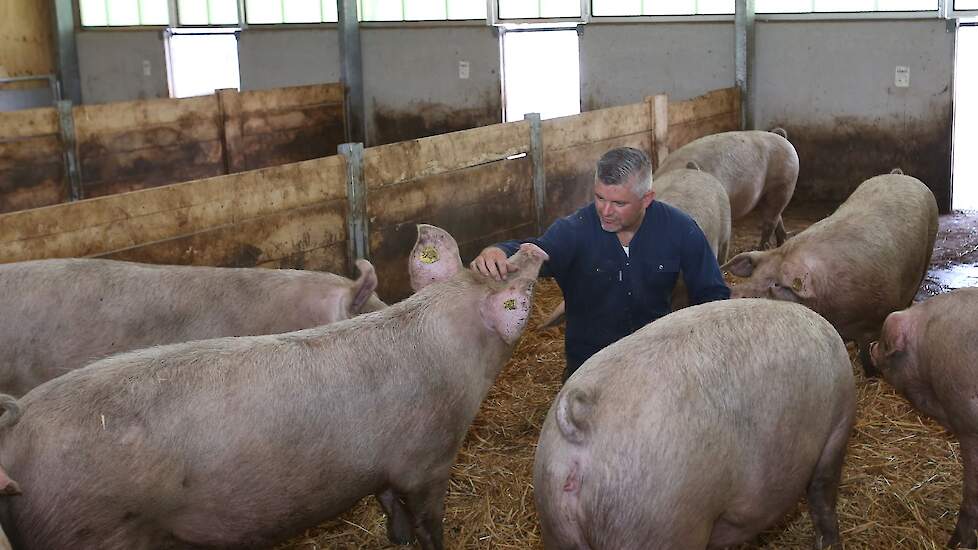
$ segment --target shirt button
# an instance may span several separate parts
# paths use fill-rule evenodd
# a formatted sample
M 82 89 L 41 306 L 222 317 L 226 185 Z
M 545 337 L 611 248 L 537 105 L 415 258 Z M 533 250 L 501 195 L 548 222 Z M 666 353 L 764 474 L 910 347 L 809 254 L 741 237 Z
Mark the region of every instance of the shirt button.
M 664 269 L 664 267 L 661 263 L 658 267 L 659 271 L 660 270 Z

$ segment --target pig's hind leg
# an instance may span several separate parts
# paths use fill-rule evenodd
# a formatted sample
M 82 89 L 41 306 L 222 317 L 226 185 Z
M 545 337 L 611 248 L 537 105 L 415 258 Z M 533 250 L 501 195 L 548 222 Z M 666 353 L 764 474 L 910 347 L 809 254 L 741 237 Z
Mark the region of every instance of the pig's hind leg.
M 404 493 L 406 507 L 413 520 L 414 531 L 417 536 L 422 550 L 443 550 L 443 529 L 444 499 L 448 484 L 448 474 L 442 479 L 432 480 L 410 491 Z
M 814 529 L 814 549 L 841 548 L 836 508 L 838 491 L 846 449 L 852 426 L 852 414 L 847 414 L 845 418 L 834 430 L 828 438 L 817 463 L 807 490 L 809 509 Z
M 403 503 L 402 503 L 393 489 L 389 488 L 375 495 L 387 517 L 386 525 L 388 537 L 391 543 L 397 545 L 405 545 L 413 543 L 415 539 L 411 518 Z
M 958 434 L 959 438 L 964 469 L 963 480 L 963 496 L 955 531 L 948 545 L 952 548 L 974 548 L 978 547 L 978 505 L 978 434 Z

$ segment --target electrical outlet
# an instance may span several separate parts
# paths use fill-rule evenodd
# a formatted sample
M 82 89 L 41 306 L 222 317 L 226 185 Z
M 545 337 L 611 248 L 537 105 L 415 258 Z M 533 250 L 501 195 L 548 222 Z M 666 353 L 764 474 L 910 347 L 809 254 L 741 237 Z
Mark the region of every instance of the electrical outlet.
M 151 68 L 152 70 L 151 64 L 149 60 L 143 59 L 142 64 L 143 75 L 147 77 L 151 76 L 152 73 Z
M 460 79 L 468 79 L 470 75 L 470 63 L 467 61 L 459 61 L 458 66 L 458 74 Z
M 896 66 L 895 71 L 894 85 L 899 88 L 906 88 L 910 86 L 910 71 L 909 67 L 905 66 Z

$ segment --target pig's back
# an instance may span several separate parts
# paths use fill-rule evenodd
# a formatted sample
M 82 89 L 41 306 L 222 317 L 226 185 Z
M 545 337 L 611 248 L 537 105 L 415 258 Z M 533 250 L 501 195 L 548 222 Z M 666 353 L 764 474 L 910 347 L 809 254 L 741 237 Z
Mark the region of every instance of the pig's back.
M 594 356 L 567 384 L 558 399 L 579 391 L 593 404 L 581 442 L 575 444 L 562 436 L 554 405 L 541 438 L 539 463 L 548 462 L 553 470 L 581 468 L 585 482 L 579 500 L 587 518 L 621 524 L 627 519 L 607 519 L 617 512 L 636 519 L 627 529 L 603 529 L 592 524 L 584 528 L 608 537 L 597 547 L 628 547 L 615 533 L 631 533 L 640 540 L 655 533 L 709 531 L 720 518 L 751 533 L 773 523 L 798 502 L 831 432 L 850 419 L 855 405 L 854 381 L 844 344 L 829 323 L 803 306 L 767 300 L 744 299 L 699 305 L 668 315 Z
M 666 174 L 658 184 L 656 199 L 671 205 L 690 215 L 699 226 L 705 235 L 713 252 L 717 253 L 719 244 L 729 240 L 731 223 L 729 200 L 721 183 L 710 174 L 697 170 L 683 170 Z
M 0 318 L 0 331 L 5 345 L 0 346 L 0 361 L 4 369 L 0 376 L 0 390 L 19 394 L 59 374 L 114 353 L 175 342 L 235 335 L 251 335 L 284 332 L 318 324 L 303 324 L 302 296 L 325 298 L 330 287 L 342 284 L 343 278 L 331 274 L 299 271 L 166 266 L 86 259 L 28 261 L 0 266 L 0 309 L 6 313 Z

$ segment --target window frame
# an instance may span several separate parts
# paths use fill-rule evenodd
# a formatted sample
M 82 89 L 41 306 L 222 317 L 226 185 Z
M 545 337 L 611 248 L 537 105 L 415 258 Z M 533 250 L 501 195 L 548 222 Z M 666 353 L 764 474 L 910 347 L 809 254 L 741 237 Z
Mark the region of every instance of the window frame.
M 487 0 L 487 25 L 495 27 L 509 26 L 518 27 L 524 27 L 528 25 L 535 26 L 544 26 L 558 24 L 566 24 L 570 23 L 585 24 L 591 21 L 591 0 L 580 0 L 580 16 L 574 17 L 558 17 L 548 18 L 544 17 L 532 18 L 508 18 L 504 19 L 499 17 L 499 0 Z
M 768 13 L 764 12 L 755 12 L 755 21 L 855 20 L 891 20 L 938 19 L 945 18 L 945 5 L 954 0 L 938 0 L 938 7 L 932 10 L 904 11 L 841 12 Z M 645 15 L 623 16 L 590 16 L 590 23 L 645 23 L 668 22 L 676 23 L 683 22 L 727 22 L 735 20 L 735 14 L 691 14 L 687 15 Z M 589 12 L 591 9 L 591 2 L 596 0 L 588 0 Z
M 969 18 L 978 17 L 978 8 L 966 9 L 957 9 L 954 5 L 955 0 L 941 0 L 942 3 L 946 4 L 946 12 L 949 18 Z

